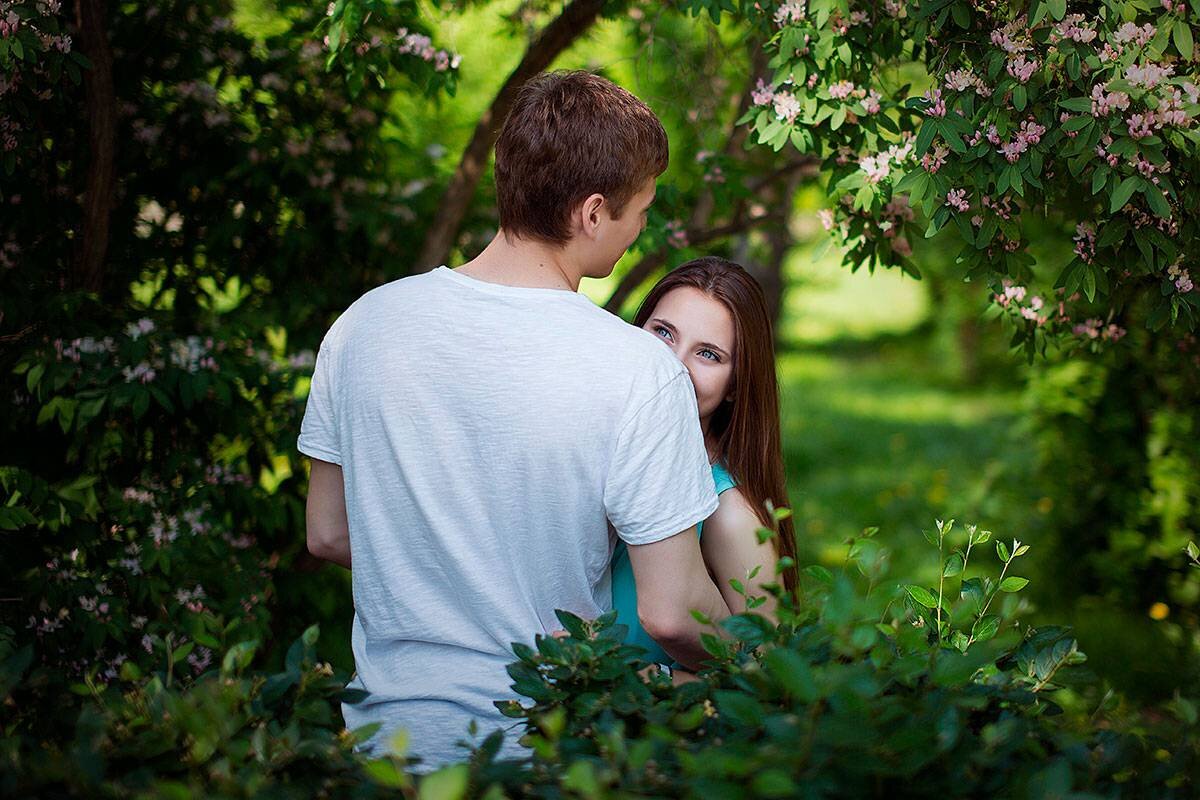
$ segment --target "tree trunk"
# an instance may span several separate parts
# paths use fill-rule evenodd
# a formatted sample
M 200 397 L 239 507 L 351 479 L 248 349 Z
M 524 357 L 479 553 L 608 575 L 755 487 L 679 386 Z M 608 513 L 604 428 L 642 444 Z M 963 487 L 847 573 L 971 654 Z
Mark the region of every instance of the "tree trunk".
M 555 59 L 593 25 L 605 4 L 605 0 L 572 0 L 557 18 L 548 25 L 530 45 L 521 61 L 505 82 L 479 121 L 445 193 L 414 266 L 416 272 L 427 271 L 445 262 L 472 202 L 479 182 L 502 125 L 510 110 L 520 87 L 530 78 L 549 67 Z
M 82 228 L 75 251 L 71 277 L 74 288 L 92 292 L 101 292 L 104 280 L 104 264 L 109 238 L 111 213 L 115 203 L 116 100 L 113 79 L 113 57 L 105 25 L 106 11 L 104 0 L 77 0 L 76 19 L 82 52 L 90 61 L 93 67 L 84 72 L 84 77 L 90 154 L 84 198 Z

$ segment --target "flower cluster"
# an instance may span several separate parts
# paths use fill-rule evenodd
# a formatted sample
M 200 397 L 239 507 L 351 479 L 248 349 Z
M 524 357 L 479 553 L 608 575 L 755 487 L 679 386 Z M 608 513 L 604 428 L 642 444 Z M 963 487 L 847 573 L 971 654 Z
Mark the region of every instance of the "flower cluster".
M 1125 336 L 1127 331 L 1114 323 L 1104 324 L 1100 319 L 1090 318 L 1073 326 L 1072 331 L 1075 336 L 1087 339 L 1114 342 L 1119 340 Z
M 1009 61 L 1006 68 L 1009 75 L 1013 77 L 1021 84 L 1025 84 L 1039 67 L 1039 62 L 1036 60 L 1027 60 L 1022 54 L 1016 58 Z
M 1153 24 L 1147 23 L 1139 27 L 1134 22 L 1126 22 L 1118 28 L 1113 37 L 1115 42 L 1122 45 L 1131 43 L 1136 46 L 1143 47 L 1149 43 L 1155 36 L 1157 31 Z
M 396 39 L 399 43 L 398 52 L 402 54 L 411 54 L 434 64 L 434 69 L 440 72 L 458 69 L 461 62 L 461 55 L 452 53 L 448 51 L 434 48 L 432 41 L 429 36 L 409 31 L 404 27 L 397 30 Z
M 1052 44 L 1060 40 L 1070 40 L 1080 43 L 1089 43 L 1096 39 L 1097 31 L 1085 22 L 1086 17 L 1082 14 L 1069 14 L 1055 25 L 1049 39 Z
M 963 92 L 969 89 L 974 91 L 980 96 L 986 98 L 991 96 L 993 90 L 988 87 L 981 77 L 977 75 L 970 69 L 964 68 L 948 72 L 944 77 L 944 82 L 947 89 L 959 92 Z
M 689 241 L 686 229 L 683 223 L 678 220 L 670 220 L 665 226 L 667 233 L 667 242 L 672 248 L 681 249 L 688 247 Z
M 994 45 L 1003 51 L 1010 57 L 1024 53 L 1033 48 L 1025 16 L 1023 15 L 991 33 L 991 40 Z
M 764 106 L 769 105 L 773 102 L 774 96 L 774 92 L 772 88 L 765 83 L 764 79 L 760 78 L 757 81 L 756 87 L 751 93 L 751 97 L 752 101 L 755 106 Z
M 892 166 L 900 166 L 908 160 L 913 150 L 913 142 L 911 138 L 906 138 L 902 143 L 890 146 L 885 150 L 877 154 L 863 156 L 858 161 L 858 166 L 866 175 L 868 183 L 875 184 L 890 176 Z
M 1191 292 L 1194 288 L 1194 284 L 1190 277 L 1189 271 L 1180 267 L 1178 262 L 1169 266 L 1167 274 L 1168 280 L 1172 282 L 1176 290 L 1181 293 L 1186 293 Z
M 792 24 L 797 24 L 801 22 L 805 19 L 805 14 L 804 3 L 796 0 L 790 0 L 781 5 L 775 12 L 774 19 L 776 26 L 783 27 Z
M 965 212 L 970 210 L 970 204 L 966 197 L 967 195 L 964 189 L 959 188 L 949 190 L 944 204 L 960 212 Z
M 1084 263 L 1091 263 L 1095 257 L 1096 234 L 1093 224 L 1082 222 L 1076 226 L 1076 232 L 1073 238 L 1075 243 L 1074 252 Z
M 997 151 L 1001 155 L 1010 163 L 1018 161 L 1021 155 L 1028 150 L 1029 146 L 1040 142 L 1041 136 L 1045 134 L 1046 128 L 1031 118 L 1022 122 L 1018 131 L 1012 141 L 1003 143 Z
M 946 114 L 946 103 L 939 88 L 926 91 L 924 95 L 929 104 L 925 111 L 926 116 L 943 118 Z
M 793 93 L 787 91 L 783 91 L 775 94 L 772 102 L 775 113 L 778 118 L 787 122 L 792 123 L 802 110 L 802 106 Z

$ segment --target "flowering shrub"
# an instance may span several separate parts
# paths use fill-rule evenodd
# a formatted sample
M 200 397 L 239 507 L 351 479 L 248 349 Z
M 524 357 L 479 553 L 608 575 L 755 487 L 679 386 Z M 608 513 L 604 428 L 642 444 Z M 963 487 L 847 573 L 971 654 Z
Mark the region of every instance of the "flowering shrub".
M 752 94 L 754 106 L 745 116 L 761 142 L 778 150 L 787 145 L 824 158 L 832 210 L 823 220 L 847 247 L 848 264 L 897 266 L 918 276 L 909 255 L 919 230 L 930 238 L 949 226 L 963 242 L 958 258 L 967 277 L 992 283 L 996 302 L 1017 325 L 1016 339 L 1030 354 L 1050 341 L 1087 344 L 1119 340 L 1131 313 L 1153 330 L 1174 324 L 1186 332 L 1196 328 L 1200 299 L 1193 282 L 1200 194 L 1195 183 L 1200 137 L 1194 125 L 1200 102 L 1192 26 L 1200 10 L 1183 2 L 1087 3 L 1070 7 L 1062 0 L 1025 5 L 887 1 L 881 6 L 858 7 L 850 0 L 779 3 L 760 23 L 770 28 L 771 78 Z M 1054 284 L 1031 290 L 1035 261 L 1029 249 L 1032 215 L 1051 214 L 1075 235 L 1074 257 L 1058 266 Z M 929 88 L 918 97 L 898 75 L 923 72 Z M 897 202 L 923 211 L 923 220 L 898 218 L 891 210 Z M 1014 292 L 1029 289 L 1029 303 L 1014 300 Z
M 160 666 L 167 674 L 202 674 L 226 647 L 245 638 L 268 639 L 269 610 L 275 602 L 273 576 L 282 552 L 294 554 L 293 525 L 302 515 L 302 502 L 294 487 L 281 493 L 279 486 L 300 465 L 291 445 L 305 376 L 291 365 L 311 368 L 312 352 L 286 357 L 238 336 L 175 336 L 143 317 L 114 335 L 56 339 L 30 349 L 11 370 L 21 383 L 4 385 L 33 428 L 6 431 L 6 458 L 22 460 L 0 466 L 0 528 L 23 533 L 9 548 L 2 571 L 6 585 L 21 587 L 20 611 L 11 615 L 37 644 L 37 669 L 52 686 L 101 687 L 126 671 L 145 672 Z

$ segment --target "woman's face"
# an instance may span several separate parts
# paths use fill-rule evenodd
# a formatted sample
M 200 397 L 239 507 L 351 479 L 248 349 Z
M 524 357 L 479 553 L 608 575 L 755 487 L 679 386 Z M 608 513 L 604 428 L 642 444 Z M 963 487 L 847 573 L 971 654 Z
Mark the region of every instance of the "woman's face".
M 671 290 L 660 299 L 643 327 L 662 339 L 688 369 L 696 392 L 701 422 L 706 432 L 709 418 L 732 391 L 733 359 L 736 345 L 735 326 L 730 312 L 722 302 L 693 287 L 679 287 Z

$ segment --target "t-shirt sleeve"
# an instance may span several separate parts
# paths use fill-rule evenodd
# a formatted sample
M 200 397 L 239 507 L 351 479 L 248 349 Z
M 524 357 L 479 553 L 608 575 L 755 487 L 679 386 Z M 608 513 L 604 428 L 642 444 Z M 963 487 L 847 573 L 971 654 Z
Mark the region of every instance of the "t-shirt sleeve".
M 341 465 L 342 461 L 336 414 L 336 361 L 332 347 L 328 346 L 328 335 L 320 348 L 316 361 L 305 412 L 297 445 L 300 452 L 313 458 Z
M 607 515 L 622 540 L 629 544 L 649 544 L 672 536 L 710 516 L 719 505 L 699 423 L 695 392 L 685 372 L 680 372 L 659 389 L 623 422 L 609 467 L 604 490 L 604 499 Z

